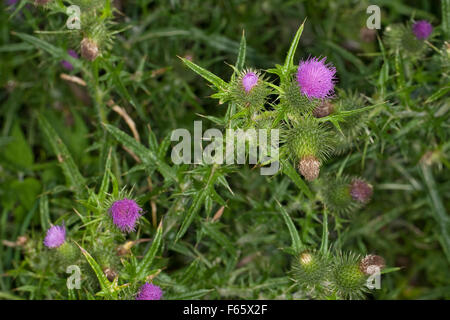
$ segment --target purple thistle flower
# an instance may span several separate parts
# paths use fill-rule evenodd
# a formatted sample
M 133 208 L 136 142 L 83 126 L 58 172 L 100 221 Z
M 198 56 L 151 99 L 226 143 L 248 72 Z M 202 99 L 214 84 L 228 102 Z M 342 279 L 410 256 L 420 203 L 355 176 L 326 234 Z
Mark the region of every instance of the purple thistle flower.
M 18 1 L 19 0 L 5 0 L 6 5 L 9 6 L 15 5 Z
M 360 179 L 356 179 L 351 182 L 350 187 L 350 195 L 352 196 L 353 200 L 363 203 L 368 203 L 373 193 L 373 190 L 371 185 Z
M 423 40 L 427 39 L 430 35 L 432 33 L 433 29 L 432 25 L 427 21 L 426 20 L 423 20 L 415 22 L 412 28 L 415 35 L 419 40 Z
M 242 84 L 246 93 L 250 92 L 253 87 L 257 85 L 258 81 L 258 76 L 253 72 L 248 72 L 243 76 L 242 80 Z
M 336 70 L 331 64 L 325 64 L 326 57 L 319 60 L 316 56 L 305 61 L 302 60 L 299 65 L 297 73 L 297 81 L 300 87 L 301 92 L 309 98 L 316 98 L 320 99 L 329 97 L 334 91 L 335 76 Z
M 47 231 L 46 236 L 44 240 L 44 245 L 49 248 L 55 248 L 59 247 L 65 242 L 66 236 L 66 230 L 64 225 L 60 226 L 53 226 Z
M 109 212 L 113 220 L 113 222 L 121 231 L 125 232 L 129 232 L 134 231 L 136 223 L 139 218 L 142 214 L 142 210 L 143 211 L 135 201 L 126 198 L 114 202 L 109 210 Z
M 136 300 L 160 300 L 162 296 L 163 292 L 159 286 L 149 283 L 145 283 L 140 289 L 140 290 L 137 296 L 136 295 Z
M 69 71 L 73 70 L 73 65 L 69 62 L 65 60 L 62 60 L 61 63 L 62 67 Z M 68 50 L 68 54 L 74 58 L 78 59 L 78 55 L 74 50 L 70 49 Z

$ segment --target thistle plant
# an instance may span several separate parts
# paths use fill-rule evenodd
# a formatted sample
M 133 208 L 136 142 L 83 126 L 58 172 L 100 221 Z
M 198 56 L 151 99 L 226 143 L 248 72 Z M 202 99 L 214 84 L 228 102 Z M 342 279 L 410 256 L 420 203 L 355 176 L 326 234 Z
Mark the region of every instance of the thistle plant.
M 130 3 L 123 1 L 5 1 L 8 10 L 1 10 L 0 83 L 0 298 L 142 300 L 195 299 L 410 299 L 449 298 L 450 235 L 447 221 L 449 150 L 448 124 L 450 1 L 442 1 L 442 15 L 424 1 L 414 6 L 406 0 L 384 12 L 380 31 L 366 29 L 366 3 L 342 2 L 331 14 L 322 8 L 333 1 L 291 2 L 276 0 L 257 2 L 153 1 Z M 218 163 L 194 158 L 198 139 L 202 156 L 209 150 L 206 142 L 225 143 L 231 130 L 263 130 L 270 139 L 278 129 L 280 143 L 276 159 L 257 158 L 256 163 Z M 180 130 L 194 142 L 192 162 L 174 162 L 172 132 Z M 67 29 L 68 5 L 80 7 L 80 29 Z M 260 139 L 245 136 L 246 151 L 264 146 Z M 259 170 L 279 162 L 277 174 L 264 177 Z M 69 286 L 72 271 L 80 277 L 80 288 Z M 193 122 L 201 120 L 204 134 L 199 135 Z M 381 291 L 368 285 L 381 278 Z M 309 17 L 296 31 L 291 29 L 303 17 Z M 222 156 L 239 151 L 236 144 Z M 405 12 L 416 13 L 405 22 Z M 222 133 L 222 140 L 207 133 Z

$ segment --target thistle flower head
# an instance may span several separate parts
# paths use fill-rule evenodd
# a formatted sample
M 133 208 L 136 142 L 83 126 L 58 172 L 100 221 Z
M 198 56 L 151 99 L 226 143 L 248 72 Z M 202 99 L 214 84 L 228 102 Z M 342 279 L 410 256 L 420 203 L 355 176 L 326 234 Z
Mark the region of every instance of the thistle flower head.
M 136 300 L 160 300 L 162 296 L 163 292 L 159 286 L 149 283 L 145 283 L 140 289 L 140 290 L 137 296 L 136 295 Z
M 257 85 L 259 79 L 257 75 L 253 72 L 249 71 L 245 73 L 245 74 L 242 78 L 242 85 L 247 93 L 251 91 L 253 87 Z
M 97 43 L 93 40 L 89 38 L 84 38 L 81 42 L 81 56 L 85 59 L 89 61 L 94 61 L 97 57 L 99 53 L 99 49 Z
M 109 210 L 109 212 L 113 220 L 113 222 L 121 231 L 125 232 L 129 232 L 134 231 L 137 221 L 141 216 L 143 211 L 135 201 L 130 199 L 124 198 L 124 199 L 116 201 L 113 203 Z
M 360 262 L 359 267 L 361 271 L 362 272 L 367 275 L 372 275 L 378 272 L 385 267 L 385 259 L 380 256 L 371 254 L 363 258 Z
M 372 186 L 363 180 L 361 179 L 355 179 L 351 182 L 350 187 L 350 193 L 353 199 L 361 203 L 365 203 L 369 202 L 373 192 Z
M 336 69 L 330 64 L 325 64 L 326 57 L 319 59 L 315 57 L 300 62 L 297 73 L 297 81 L 302 93 L 309 98 L 314 98 L 321 99 L 329 97 L 334 91 L 335 77 Z
M 63 67 L 65 69 L 69 71 L 73 70 L 73 65 L 69 62 L 65 60 L 63 60 L 62 59 L 61 64 Z M 78 59 L 78 55 L 74 50 L 70 49 L 68 50 L 68 54 L 74 58 Z
M 432 26 L 428 21 L 424 20 L 420 20 L 413 24 L 412 29 L 413 32 L 416 37 L 420 40 L 424 40 L 428 38 L 432 32 L 433 31 L 433 27 Z
M 60 226 L 53 226 L 47 230 L 47 232 L 44 241 L 44 245 L 49 248 L 55 248 L 59 247 L 63 244 L 64 244 L 66 237 L 66 230 L 64 225 Z

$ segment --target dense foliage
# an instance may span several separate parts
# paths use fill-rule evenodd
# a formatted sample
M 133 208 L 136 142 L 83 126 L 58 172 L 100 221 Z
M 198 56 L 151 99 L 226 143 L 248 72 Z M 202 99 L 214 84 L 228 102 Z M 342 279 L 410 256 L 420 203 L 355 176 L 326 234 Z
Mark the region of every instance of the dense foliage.
M 273 0 L 260 1 L 146 0 L 124 1 L 97 0 L 45 1 L 18 0 L 1 3 L 0 93 L 0 299 L 356 299 L 425 299 L 450 298 L 450 174 L 449 143 L 450 77 L 450 1 L 371 1 L 335 0 L 295 1 Z M 260 175 L 260 168 L 271 164 L 260 160 L 259 164 L 173 163 L 171 131 L 181 128 L 194 132 L 194 121 L 202 121 L 203 129 L 217 128 L 226 135 L 226 129 L 278 129 L 280 137 L 280 171 L 275 175 Z M 365 28 L 370 3 L 381 7 L 381 31 Z M 76 4 L 80 9 L 80 29 L 68 29 L 66 7 Z M 81 268 L 81 288 L 66 286 L 72 265 Z M 381 289 L 369 289 L 365 283 L 377 270 L 381 272 Z

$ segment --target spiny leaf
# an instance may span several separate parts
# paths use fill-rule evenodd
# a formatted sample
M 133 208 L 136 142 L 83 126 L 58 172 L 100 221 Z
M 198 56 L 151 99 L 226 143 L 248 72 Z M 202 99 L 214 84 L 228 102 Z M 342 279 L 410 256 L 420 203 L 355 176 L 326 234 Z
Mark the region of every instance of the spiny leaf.
M 220 78 L 209 71 L 197 65 L 189 60 L 185 58 L 179 57 L 189 68 L 201 76 L 206 80 L 212 84 L 218 89 L 222 91 L 226 91 L 228 86 L 228 84 Z
M 105 127 L 113 136 L 118 141 L 133 152 L 147 165 L 155 165 L 158 169 L 158 170 L 166 179 L 170 180 L 177 181 L 177 178 L 174 169 L 158 158 L 156 154 L 147 148 L 137 141 L 132 137 L 120 130 L 114 126 L 108 124 L 104 124 Z
M 85 189 L 86 183 L 84 178 L 79 171 L 74 161 L 67 148 L 55 131 L 43 116 L 39 114 L 38 119 L 39 123 L 45 135 L 49 141 L 55 154 L 57 155 L 59 163 L 63 170 L 65 176 L 69 185 L 74 187 L 75 191 L 78 195 L 82 195 Z
M 53 56 L 57 58 L 66 60 L 70 63 L 77 68 L 82 69 L 84 64 L 78 59 L 76 59 L 60 48 L 56 47 L 49 43 L 43 40 L 33 36 L 26 34 L 18 32 L 12 32 L 12 34 L 17 36 L 23 40 L 31 44 L 36 47 L 45 51 L 49 53 Z
M 235 67 L 236 67 L 237 70 L 240 71 L 243 69 L 245 63 L 246 53 L 246 42 L 245 33 L 243 30 L 242 35 L 239 50 L 238 56 Z
M 299 41 L 301 37 L 306 19 L 305 20 L 302 24 L 297 31 L 295 36 L 292 42 L 286 57 L 285 62 L 282 69 L 283 73 L 284 76 L 288 76 L 289 72 L 294 65 L 294 59 L 295 53 L 297 49 Z
M 76 244 L 80 249 L 82 253 L 85 257 L 87 261 L 96 275 L 100 285 L 103 291 L 105 291 L 109 290 L 110 285 L 109 281 L 104 273 L 101 268 L 92 256 L 83 248 L 75 242 Z
M 160 247 L 162 242 L 162 220 L 159 225 L 151 246 L 149 250 L 146 253 L 143 259 L 139 264 L 136 271 L 137 278 L 141 280 L 145 279 L 145 278 L 150 267 L 154 259 L 154 258 Z
M 300 237 L 296 228 L 292 220 L 289 215 L 279 202 L 276 200 L 282 214 L 284 220 L 289 230 L 290 235 L 292 240 L 292 247 L 295 252 L 300 252 L 301 249 L 303 245 L 300 239 Z
M 104 174 L 100 188 L 99 193 L 99 202 L 103 202 L 105 198 L 109 188 L 110 181 L 110 177 L 111 157 L 111 150 L 110 150 L 107 158 L 104 170 Z

